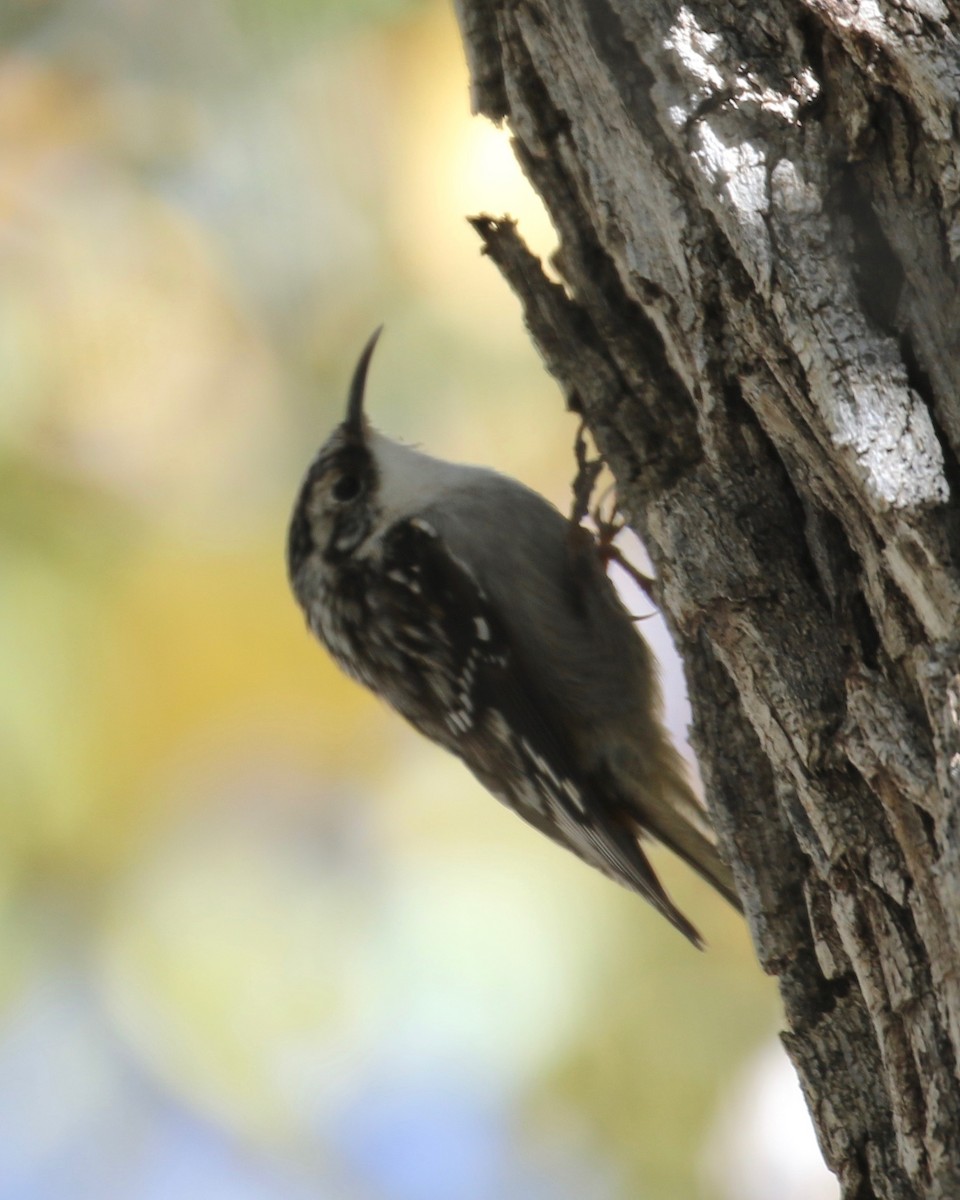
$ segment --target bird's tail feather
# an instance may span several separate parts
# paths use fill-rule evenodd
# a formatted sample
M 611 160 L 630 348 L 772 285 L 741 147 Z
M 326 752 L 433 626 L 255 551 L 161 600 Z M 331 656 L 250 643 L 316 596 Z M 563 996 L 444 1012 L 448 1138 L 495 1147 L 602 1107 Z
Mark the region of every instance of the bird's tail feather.
M 672 746 L 663 746 L 657 775 L 662 791 L 657 803 L 640 803 L 642 828 L 680 857 L 718 891 L 733 907 L 742 913 L 742 906 L 737 894 L 732 871 L 722 858 L 717 847 L 716 835 L 710 824 L 708 815 L 687 781 L 684 764 Z

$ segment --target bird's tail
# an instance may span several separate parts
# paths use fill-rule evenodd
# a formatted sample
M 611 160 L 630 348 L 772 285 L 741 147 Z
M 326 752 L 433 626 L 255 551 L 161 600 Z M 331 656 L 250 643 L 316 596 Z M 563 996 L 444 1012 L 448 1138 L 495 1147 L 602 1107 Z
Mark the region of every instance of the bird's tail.
M 654 798 L 643 797 L 638 803 L 640 824 L 643 830 L 652 835 L 680 857 L 718 891 L 733 907 L 742 912 L 742 907 L 736 891 L 732 872 L 720 855 L 715 834 L 706 811 L 692 789 L 683 761 L 671 744 L 665 742 L 659 749 L 657 770 L 655 774 L 660 794 Z

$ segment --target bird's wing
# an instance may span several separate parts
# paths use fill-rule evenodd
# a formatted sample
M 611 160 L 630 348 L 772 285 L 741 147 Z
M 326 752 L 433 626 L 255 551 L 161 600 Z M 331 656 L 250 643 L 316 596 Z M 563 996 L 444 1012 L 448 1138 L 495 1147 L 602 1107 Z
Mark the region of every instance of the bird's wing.
M 429 519 L 414 517 L 397 522 L 385 536 L 376 593 L 367 597 L 375 621 L 379 612 L 384 627 L 398 631 L 392 645 L 397 681 L 387 696 L 414 725 L 458 755 L 490 791 L 530 823 L 614 879 L 642 895 L 696 945 L 702 945 L 698 932 L 670 901 L 643 852 L 625 815 L 582 777 L 551 714 L 551 705 L 514 651 L 508 629 L 465 564 L 454 556 Z

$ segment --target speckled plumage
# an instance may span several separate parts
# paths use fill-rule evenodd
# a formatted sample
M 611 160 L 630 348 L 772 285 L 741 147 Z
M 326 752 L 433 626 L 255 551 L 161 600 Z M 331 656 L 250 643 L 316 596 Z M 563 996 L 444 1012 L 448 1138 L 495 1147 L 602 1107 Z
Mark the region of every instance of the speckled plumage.
M 638 842 L 649 833 L 675 850 L 735 905 L 732 877 L 719 857 L 705 812 L 693 794 L 660 719 L 660 699 L 653 660 L 602 568 L 592 538 L 529 488 L 490 470 L 442 462 L 372 431 L 362 413 L 363 389 L 376 334 L 363 353 L 354 376 L 346 420 L 330 436 L 309 469 L 295 506 L 288 539 L 288 572 L 310 627 L 345 671 L 379 694 L 425 735 L 459 756 L 488 789 L 523 818 L 617 881 L 641 893 L 696 945 L 700 936 L 665 894 Z

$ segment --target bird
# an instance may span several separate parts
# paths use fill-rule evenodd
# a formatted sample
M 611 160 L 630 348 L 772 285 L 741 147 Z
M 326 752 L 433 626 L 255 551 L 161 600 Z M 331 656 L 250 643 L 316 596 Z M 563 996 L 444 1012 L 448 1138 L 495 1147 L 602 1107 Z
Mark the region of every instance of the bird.
M 288 580 L 308 626 L 345 672 L 378 695 L 426 737 L 457 756 L 491 794 L 540 831 L 617 882 L 643 897 L 697 948 L 704 944 L 698 931 L 669 898 L 641 844 L 651 837 L 677 854 L 739 910 L 733 874 L 719 853 L 715 832 L 664 724 L 656 661 L 609 578 L 593 535 L 523 483 L 489 468 L 446 461 L 387 437 L 372 426 L 364 411 L 367 372 L 382 326 L 369 338 L 354 369 L 344 416 L 311 461 L 297 495 L 289 525 L 286 552 Z

